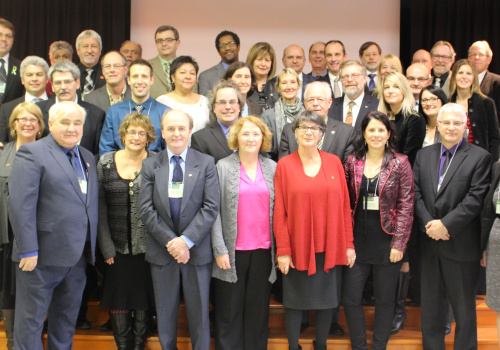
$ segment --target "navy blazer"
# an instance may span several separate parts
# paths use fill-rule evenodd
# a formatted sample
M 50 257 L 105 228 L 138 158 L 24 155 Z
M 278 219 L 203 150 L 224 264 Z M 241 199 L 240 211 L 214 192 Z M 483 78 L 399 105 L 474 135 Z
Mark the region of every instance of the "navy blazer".
M 90 263 L 94 262 L 98 217 L 98 182 L 94 156 L 83 147 L 78 146 L 87 174 L 88 183 L 86 200 L 82 193 L 74 170 L 65 153 L 51 135 L 40 140 L 23 145 L 18 150 L 15 156 L 9 181 L 9 215 L 14 234 L 12 259 L 17 262 L 21 260 L 19 254 L 38 250 L 38 265 L 45 266 L 72 267 L 78 262 L 84 250 L 88 230 L 90 234 L 91 257 L 87 257 Z
M 179 226 L 180 233 L 190 239 L 195 244 L 190 250 L 190 258 L 188 263 L 194 265 L 203 265 L 212 262 L 213 258 L 212 252 L 210 230 L 217 217 L 219 209 L 220 198 L 218 180 L 214 159 L 189 147 L 186 159 L 184 177 L 184 189 L 181 207 Z M 169 253 L 166 247 L 169 241 L 177 237 L 171 217 L 170 210 L 168 189 L 169 175 L 169 165 L 168 152 L 165 150 L 143 160 L 142 175 L 139 210 L 140 216 L 147 229 L 146 244 L 146 261 L 158 265 L 166 265 L 175 260 Z

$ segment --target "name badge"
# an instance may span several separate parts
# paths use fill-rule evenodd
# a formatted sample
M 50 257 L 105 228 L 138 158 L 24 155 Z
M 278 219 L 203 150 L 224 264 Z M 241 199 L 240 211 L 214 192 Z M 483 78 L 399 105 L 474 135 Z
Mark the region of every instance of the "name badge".
M 83 194 L 87 194 L 87 182 L 86 180 L 78 179 L 79 184 L 81 189 L 81 191 Z
M 6 83 L 4 82 L 0 82 L 0 93 L 3 94 L 5 93 L 6 89 Z
M 183 183 L 181 182 L 171 182 L 168 184 L 168 188 L 169 198 L 182 198 L 183 196 Z
M 500 200 L 497 200 L 496 205 L 496 214 L 500 214 Z
M 375 195 L 367 196 L 369 197 L 364 197 L 363 200 L 363 209 L 372 210 L 379 210 L 379 197 Z M 366 208 L 365 206 L 366 203 Z

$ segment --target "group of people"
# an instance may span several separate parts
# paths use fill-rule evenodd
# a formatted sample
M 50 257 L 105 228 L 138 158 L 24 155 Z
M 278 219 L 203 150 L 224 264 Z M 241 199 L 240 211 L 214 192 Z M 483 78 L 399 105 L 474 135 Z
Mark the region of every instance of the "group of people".
M 450 305 L 456 322 L 455 348 L 477 348 L 475 299 L 480 263 L 487 267 L 487 305 L 500 312 L 495 271 L 500 264 L 498 207 L 500 167 L 495 163 L 491 180 L 491 164 L 499 159 L 500 135 L 496 109 L 500 102 L 500 77 L 487 70 L 492 54 L 487 41 L 473 43 L 468 58 L 456 61 L 452 44 L 439 40 L 429 52 L 419 49 L 405 75 L 397 55 L 383 55 L 375 41 L 362 44 L 358 60 L 348 60 L 342 41 L 316 42 L 308 49 L 312 72 L 305 75 L 305 50 L 292 44 L 283 51 L 283 69 L 277 72 L 277 56 L 271 44 L 259 41 L 249 51 L 246 62 L 239 61 L 240 38 L 233 32 L 223 30 L 214 41 L 222 62 L 198 75 L 198 64 L 191 56 L 176 56 L 180 33 L 171 26 L 160 26 L 154 36 L 159 55 L 148 61 L 141 58 L 141 46 L 130 41 L 101 57 L 102 45 L 99 33 L 85 29 L 75 41 L 80 64 L 71 63 L 73 48 L 61 40 L 50 45 L 50 68 L 43 58 L 30 55 L 21 62 L 8 55 L 16 34 L 11 22 L 0 18 L 0 184 L 3 194 L 0 201 L 1 306 L 9 348 L 42 350 L 41 333 L 48 314 L 48 345 L 50 349 L 70 348 L 75 327 L 90 327 L 85 315 L 96 255 L 104 264 L 100 306 L 109 308 L 110 322 L 118 349 L 144 349 L 153 313 L 162 349 L 176 349 L 178 312 L 181 293 L 185 302 L 193 349 L 210 349 L 210 325 L 215 329 L 215 349 L 267 349 L 269 329 L 269 303 L 273 282 L 281 281 L 283 290 L 275 289 L 285 308 L 285 323 L 290 350 L 300 349 L 299 338 L 308 317 L 304 310 L 315 310 L 315 349 L 326 349 L 328 334 L 344 334 L 338 322 L 340 304 L 344 307 L 352 349 L 367 349 L 366 324 L 362 305 L 366 281 L 372 276 L 375 313 L 372 349 L 385 349 L 390 336 L 403 327 L 410 279 L 419 281 L 411 296 L 421 308 L 424 349 L 443 349 Z M 209 318 L 209 302 L 214 308 L 213 318 Z

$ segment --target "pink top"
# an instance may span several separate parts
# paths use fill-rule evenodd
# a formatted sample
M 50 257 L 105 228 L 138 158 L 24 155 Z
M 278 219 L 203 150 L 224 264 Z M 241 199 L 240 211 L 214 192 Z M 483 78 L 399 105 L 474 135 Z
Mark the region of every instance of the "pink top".
M 262 173 L 261 167 L 259 161 L 255 181 L 253 183 L 240 162 L 240 176 L 238 206 L 237 219 L 237 234 L 235 250 L 244 250 L 267 249 L 271 248 L 270 218 L 269 189 Z

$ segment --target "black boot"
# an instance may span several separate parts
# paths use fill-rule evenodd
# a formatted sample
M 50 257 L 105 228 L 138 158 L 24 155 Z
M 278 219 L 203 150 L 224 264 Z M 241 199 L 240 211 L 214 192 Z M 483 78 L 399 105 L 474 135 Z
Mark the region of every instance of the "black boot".
M 391 330 L 391 334 L 397 334 L 401 328 L 403 330 L 404 323 L 407 317 L 406 315 L 405 302 L 407 297 L 409 282 L 409 272 L 400 272 L 399 277 L 398 283 L 398 287 L 396 301 L 395 313 Z
M 6 344 L 8 350 L 14 349 L 14 338 L 13 340 L 14 332 L 14 309 L 2 309 L 3 319 L 5 328 L 5 332 L 7 340 L 7 346 Z
M 145 344 L 147 340 L 150 322 L 151 316 L 149 310 L 134 310 L 134 321 L 133 325 L 134 335 L 134 345 L 133 350 L 145 350 Z
M 313 341 L 313 346 L 314 350 L 325 350 L 327 349 L 327 345 L 325 344 L 318 344 L 315 339 L 315 341 Z
M 112 325 L 113 333 L 118 350 L 128 350 L 131 348 L 131 344 L 133 335 L 132 330 L 132 316 L 130 312 L 126 313 L 110 313 L 110 320 Z

